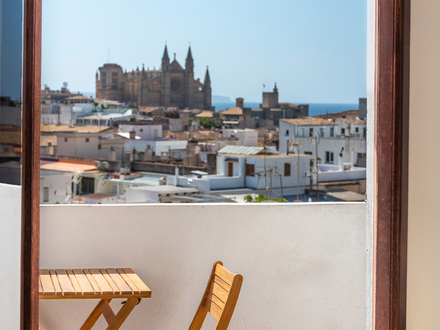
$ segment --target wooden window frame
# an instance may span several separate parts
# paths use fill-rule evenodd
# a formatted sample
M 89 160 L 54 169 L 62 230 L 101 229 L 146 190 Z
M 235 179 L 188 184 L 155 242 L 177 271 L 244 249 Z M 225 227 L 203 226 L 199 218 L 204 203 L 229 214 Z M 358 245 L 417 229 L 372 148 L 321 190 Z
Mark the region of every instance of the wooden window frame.
M 374 154 L 374 190 L 373 203 L 373 308 L 372 329 L 406 329 L 407 242 L 408 172 L 409 93 L 409 43 L 410 21 L 410 0 L 376 0 L 376 50 Z M 39 218 L 40 198 L 39 194 L 40 128 L 41 52 L 42 0 L 24 0 L 23 101 L 22 132 L 22 209 L 21 308 L 21 330 L 38 330 L 38 311 L 39 307 L 38 290 L 39 266 Z
M 291 175 L 291 163 L 284 163 L 284 177 L 290 177 Z M 285 170 L 289 169 L 288 170 L 288 171 Z
M 255 175 L 255 164 L 246 164 L 246 176 L 250 176 L 254 177 Z M 252 170 L 249 169 L 252 167 Z

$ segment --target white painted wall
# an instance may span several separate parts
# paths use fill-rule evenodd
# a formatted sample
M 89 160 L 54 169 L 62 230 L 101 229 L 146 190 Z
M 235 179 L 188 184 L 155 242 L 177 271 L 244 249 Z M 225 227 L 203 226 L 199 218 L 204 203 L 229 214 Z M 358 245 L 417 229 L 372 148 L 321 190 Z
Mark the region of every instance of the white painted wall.
M 75 123 L 76 117 L 75 119 L 75 114 L 73 111 L 72 107 L 65 106 L 61 106 L 60 109 L 60 114 L 59 118 L 61 126 L 62 125 L 70 125 Z
M 259 180 L 257 175 L 251 176 L 246 176 L 246 164 L 253 164 L 256 173 L 264 171 L 266 162 L 266 169 L 278 167 L 278 172 L 281 176 L 282 184 L 279 178 L 273 177 L 271 182 L 270 176 L 268 176 L 267 183 L 268 187 L 272 187 L 279 196 L 283 195 L 297 194 L 297 185 L 298 157 L 291 153 L 289 156 L 281 157 L 275 157 L 267 156 L 265 162 L 264 158 L 256 157 L 234 157 L 234 155 L 217 155 L 217 168 L 222 170 L 216 175 L 203 176 L 203 178 L 209 179 L 211 190 L 242 188 L 259 189 L 265 189 L 265 181 L 262 175 Z M 305 188 L 309 186 L 310 180 L 306 175 L 310 168 L 309 164 L 311 156 L 300 155 L 299 160 L 300 167 L 299 168 L 300 172 L 299 189 L 302 194 Z M 291 163 L 291 176 L 284 176 L 284 163 Z M 228 164 L 230 161 L 233 165 L 233 177 L 228 177 Z
M 356 139 L 358 138 L 321 138 L 318 145 L 318 156 L 321 160 L 322 165 L 326 162 L 326 152 L 334 152 L 334 164 L 338 164 L 339 154 L 344 147 L 343 156 L 343 163 L 351 163 L 351 151 L 354 151 L 354 161 L 356 165 L 358 161 L 358 153 L 366 154 L 366 139 L 364 138 Z M 308 137 L 300 138 L 301 144 L 301 153 L 310 152 L 314 155 L 316 154 L 316 147 L 314 143 L 312 138 Z M 280 151 L 285 152 L 287 143 L 287 139 L 280 139 Z M 295 138 L 293 142 L 296 142 Z
M 110 149 L 112 146 L 116 152 L 116 160 L 122 160 L 124 149 L 123 151 L 124 145 L 127 140 L 123 138 L 117 139 L 99 139 L 98 135 L 93 136 L 93 135 L 84 136 L 76 135 L 78 136 L 68 135 L 57 135 L 57 153 L 60 155 L 91 158 L 98 158 L 109 159 Z M 85 141 L 89 138 L 89 142 Z M 102 148 L 98 148 L 100 144 Z
M 137 136 L 138 136 L 143 140 L 148 140 L 152 141 L 161 140 L 162 138 L 162 125 L 139 125 L 125 124 L 121 124 L 123 123 L 119 124 L 119 131 L 122 133 L 128 133 L 131 131 L 135 131 Z
M 131 140 L 128 140 L 125 144 L 125 149 L 135 149 L 138 151 L 142 151 L 146 149 L 148 144 L 151 148 L 156 156 L 160 156 L 162 152 L 167 152 L 174 149 L 180 150 L 184 150 L 187 148 L 188 142 L 187 140 L 179 140 L 157 141 Z
M 239 139 L 237 145 L 250 146 L 258 146 L 258 132 L 252 129 L 243 129 L 245 130 L 237 129 L 238 130 L 230 129 L 224 129 L 222 132 L 222 136 L 226 138 L 233 136 L 237 137 Z
M 20 278 L 21 274 L 20 270 L 21 250 L 21 187 L 19 186 L 0 184 L 0 208 L 1 212 L 0 221 L 0 290 L 0 317 L 2 329 L 20 329 Z
M 57 203 L 64 204 L 71 204 L 72 188 L 72 173 L 67 173 L 59 172 L 59 174 L 54 174 L 53 172 L 49 172 L 42 170 L 40 173 L 40 204 L 53 204 Z M 44 202 L 44 188 L 48 188 L 49 194 L 48 193 L 49 198 L 48 202 Z
M 118 206 L 41 206 L 41 268 L 132 267 L 152 289 L 152 298 L 143 300 L 128 318 L 123 329 L 147 329 L 155 330 L 188 328 L 202 296 L 214 260 L 222 260 L 227 268 L 244 276 L 244 282 L 236 309 L 230 325 L 230 329 L 363 329 L 365 324 L 365 203 L 319 204 L 303 204 L 291 205 L 250 205 L 242 204 Z M 62 329 L 78 329 L 96 302 L 75 300 L 46 300 L 40 302 L 40 324 L 44 330 Z M 121 308 L 120 301 L 112 301 L 114 309 Z M 99 319 L 97 329 L 104 328 L 104 321 Z
M 440 72 L 440 44 L 436 41 L 440 32 L 440 1 L 411 0 L 411 9 L 410 94 L 409 157 L 408 257 L 407 310 L 407 329 L 440 329 L 440 314 L 438 310 L 440 303 L 440 283 L 439 279 L 440 267 L 440 204 L 438 200 L 438 189 L 440 182 L 440 177 L 437 173 L 440 156 L 437 143 L 438 128 L 440 124 L 440 113 L 438 109 L 438 96 L 440 88 L 439 76 Z
M 338 126 L 334 125 L 310 126 L 297 126 L 293 124 L 280 120 L 279 124 L 280 132 L 280 144 L 281 142 L 281 138 L 285 139 L 284 140 L 297 137 L 310 137 L 310 129 L 319 134 L 319 136 L 326 137 L 326 138 L 331 137 L 331 132 L 330 128 L 334 127 L 334 136 L 338 135 Z M 281 151 L 284 152 L 286 151 Z

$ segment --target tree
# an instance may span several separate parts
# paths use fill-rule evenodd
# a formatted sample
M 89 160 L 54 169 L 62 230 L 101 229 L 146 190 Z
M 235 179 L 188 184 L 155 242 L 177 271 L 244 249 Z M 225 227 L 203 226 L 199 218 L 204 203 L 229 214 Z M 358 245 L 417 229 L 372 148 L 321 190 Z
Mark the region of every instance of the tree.
M 248 203 L 260 203 L 266 201 L 273 201 L 281 203 L 285 203 L 289 202 L 285 199 L 280 197 L 276 198 L 266 198 L 266 196 L 262 193 L 260 193 L 255 199 L 250 195 L 246 195 L 244 198 L 245 202 Z
M 194 121 L 195 120 L 199 120 L 200 124 L 200 126 L 206 129 L 209 129 L 213 127 L 221 127 L 222 124 L 221 121 L 215 121 L 211 118 L 202 117 L 200 118 L 191 118 L 190 121 L 190 126 Z

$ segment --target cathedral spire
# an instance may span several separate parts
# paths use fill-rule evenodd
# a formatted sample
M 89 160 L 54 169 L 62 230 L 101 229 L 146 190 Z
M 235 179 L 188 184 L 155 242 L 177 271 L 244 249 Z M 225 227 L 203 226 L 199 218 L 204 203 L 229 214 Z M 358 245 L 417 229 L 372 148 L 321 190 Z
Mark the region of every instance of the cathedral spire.
M 204 84 L 206 86 L 210 85 L 210 80 L 209 67 L 207 66 L 205 77 Z
M 167 47 L 167 45 L 165 45 L 165 47 L 163 57 L 162 59 L 165 60 L 163 59 L 168 59 L 169 60 L 168 52 Z
M 191 48 L 191 46 L 189 46 L 187 57 L 187 60 L 193 60 Z
M 186 71 L 189 72 L 193 72 L 194 70 L 194 63 L 192 55 L 191 46 L 189 46 L 188 52 L 186 60 Z
M 167 45 L 165 45 L 165 48 L 162 60 L 162 71 L 168 71 L 169 67 L 170 61 L 168 54 Z

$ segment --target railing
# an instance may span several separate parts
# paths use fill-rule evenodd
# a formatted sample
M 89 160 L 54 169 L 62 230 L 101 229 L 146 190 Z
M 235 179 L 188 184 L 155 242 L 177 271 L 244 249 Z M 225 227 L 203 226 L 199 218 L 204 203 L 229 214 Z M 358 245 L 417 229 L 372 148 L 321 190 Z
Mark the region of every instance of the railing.
M 41 229 L 40 268 L 64 268 L 132 267 L 151 288 L 152 298 L 143 300 L 126 321 L 126 329 L 177 329 L 188 327 L 203 293 L 214 260 L 222 260 L 227 268 L 244 276 L 242 292 L 229 328 L 233 329 L 361 329 L 365 327 L 366 281 L 366 212 L 364 203 L 323 204 L 302 203 L 298 204 L 259 204 L 161 205 L 69 205 L 41 207 Z M 78 329 L 95 302 L 78 300 L 66 301 L 53 300 L 40 302 L 40 323 L 43 329 Z M 118 309 L 121 302 L 112 301 L 113 308 Z M 101 319 L 97 328 L 105 328 Z

